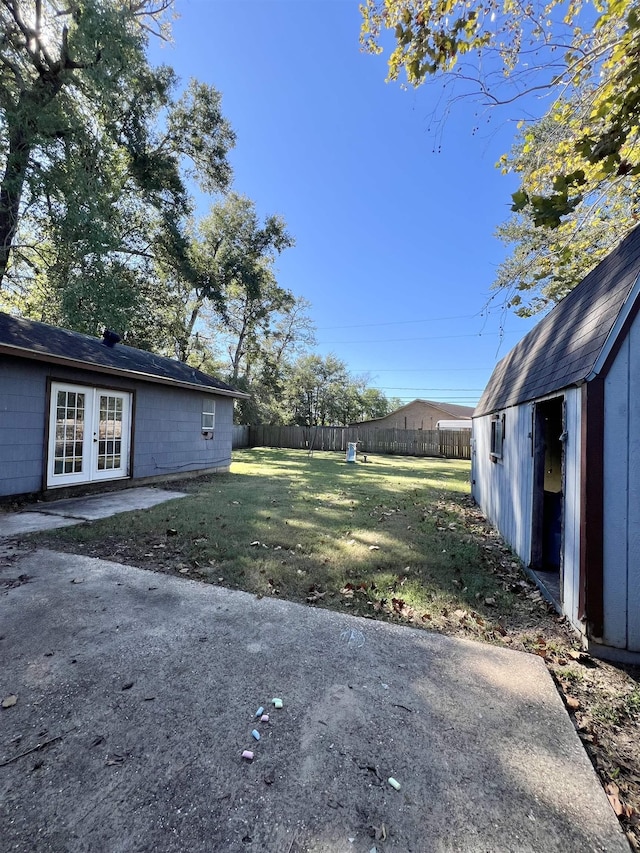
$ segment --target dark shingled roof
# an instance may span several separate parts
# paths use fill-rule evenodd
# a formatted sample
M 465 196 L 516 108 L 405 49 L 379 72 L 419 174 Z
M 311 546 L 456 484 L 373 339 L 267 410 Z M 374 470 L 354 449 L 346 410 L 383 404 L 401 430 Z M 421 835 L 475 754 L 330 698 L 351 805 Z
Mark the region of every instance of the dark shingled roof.
M 147 381 L 191 387 L 209 392 L 216 391 L 228 396 L 247 397 L 229 385 L 182 362 L 118 343 L 111 347 L 106 345 L 101 339 L 0 312 L 0 352 L 43 361 L 53 361 L 87 369 L 92 368 L 117 375 L 128 375 Z
M 533 400 L 583 381 L 590 375 L 640 272 L 640 227 L 638 227 L 609 255 L 497 364 L 474 412 L 475 417 Z

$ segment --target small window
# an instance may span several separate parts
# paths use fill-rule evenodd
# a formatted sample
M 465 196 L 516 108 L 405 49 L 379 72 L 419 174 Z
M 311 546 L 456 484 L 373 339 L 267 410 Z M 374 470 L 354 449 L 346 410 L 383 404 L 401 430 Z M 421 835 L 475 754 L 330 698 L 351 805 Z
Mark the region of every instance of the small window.
M 213 432 L 215 427 L 215 400 L 206 400 L 203 402 L 201 428 L 203 433 L 208 432 Z
M 493 417 L 491 421 L 491 443 L 490 454 L 493 460 L 502 459 L 503 453 L 505 415 L 501 414 Z

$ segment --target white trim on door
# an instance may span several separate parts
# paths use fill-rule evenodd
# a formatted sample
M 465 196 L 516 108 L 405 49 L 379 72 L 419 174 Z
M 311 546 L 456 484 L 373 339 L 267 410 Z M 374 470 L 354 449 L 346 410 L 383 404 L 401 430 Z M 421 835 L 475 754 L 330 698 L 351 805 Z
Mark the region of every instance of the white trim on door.
M 47 488 L 66 485 L 125 478 L 129 476 L 131 416 L 131 393 L 68 383 L 52 382 L 51 386 L 47 467 Z

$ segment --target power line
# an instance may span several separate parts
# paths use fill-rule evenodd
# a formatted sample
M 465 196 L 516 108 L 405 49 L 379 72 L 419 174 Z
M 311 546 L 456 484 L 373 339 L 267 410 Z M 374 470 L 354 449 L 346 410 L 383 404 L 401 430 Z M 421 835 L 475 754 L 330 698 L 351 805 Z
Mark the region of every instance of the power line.
M 474 370 L 481 371 L 488 371 L 493 370 L 493 366 L 488 367 L 440 368 L 369 368 L 352 368 L 352 372 L 370 372 L 374 373 L 387 372 L 401 373 L 416 372 L 424 373 L 437 372 L 465 372 Z
M 481 311 L 476 313 L 469 315 L 463 315 L 447 317 L 433 317 L 421 319 L 390 321 L 375 323 L 356 324 L 325 327 L 318 327 L 318 331 L 339 329 L 362 328 L 396 325 L 415 324 L 427 322 L 439 322 L 459 320 L 473 319 L 482 315 Z
M 396 386 L 384 386 L 376 385 L 374 386 L 380 390 L 403 390 L 433 392 L 454 392 L 458 391 L 471 392 L 476 392 L 481 393 L 483 389 L 481 388 L 435 388 L 410 387 Z
M 445 340 L 482 337 L 483 332 L 466 334 L 442 336 L 433 336 L 414 338 L 388 339 L 381 340 L 379 339 L 365 340 L 319 341 L 319 345 L 354 344 L 364 344 L 373 343 L 377 344 L 396 343 L 403 343 L 425 341 Z M 508 334 L 520 334 L 520 331 L 501 331 L 500 336 L 503 337 Z M 484 337 L 492 337 L 494 333 L 486 333 Z

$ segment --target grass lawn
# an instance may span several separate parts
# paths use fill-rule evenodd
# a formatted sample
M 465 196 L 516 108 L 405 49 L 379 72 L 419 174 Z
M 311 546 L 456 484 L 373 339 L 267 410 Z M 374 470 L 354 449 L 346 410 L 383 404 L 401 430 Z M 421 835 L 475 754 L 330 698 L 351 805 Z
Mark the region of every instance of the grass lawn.
M 536 653 L 543 657 L 556 682 L 581 737 L 621 818 L 633 849 L 640 848 L 640 670 L 596 661 L 580 653 L 576 636 L 523 575 L 520 564 L 485 521 L 469 497 L 469 463 L 451 460 L 376 456 L 370 464 L 346 464 L 344 455 L 260 448 L 235 452 L 231 473 L 167 484 L 189 492 L 189 496 L 140 512 L 133 512 L 32 537 L 32 542 L 244 590 L 260 596 L 278 596 L 312 606 L 343 610 L 368 618 L 385 619 Z
M 452 627 L 493 640 L 505 637 L 515 614 L 519 622 L 541 599 L 520 576 L 518 565 L 486 527 L 468 532 L 469 498 L 469 463 L 465 461 L 385 456 L 366 464 L 345 464 L 344 454 L 302 452 L 261 448 L 236 452 L 231 474 L 183 483 L 193 493 L 185 499 L 82 526 L 64 529 L 46 537 L 113 558 L 253 592 L 379 618 L 390 618 L 446 630 Z M 526 589 L 534 601 L 514 595 L 515 590 Z

